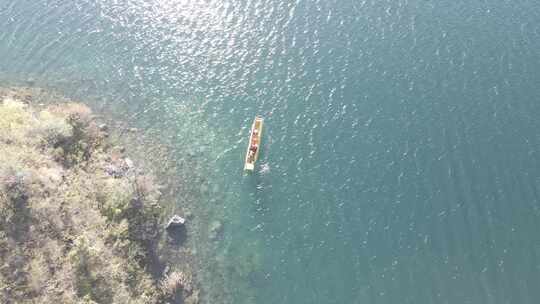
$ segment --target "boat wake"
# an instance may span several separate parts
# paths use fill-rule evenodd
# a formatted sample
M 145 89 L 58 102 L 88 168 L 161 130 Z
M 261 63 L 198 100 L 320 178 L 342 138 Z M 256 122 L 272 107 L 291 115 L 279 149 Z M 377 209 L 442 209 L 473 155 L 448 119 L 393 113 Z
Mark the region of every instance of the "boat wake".
M 266 174 L 270 172 L 270 167 L 268 163 L 263 163 L 265 164 L 261 164 L 260 170 L 260 174 Z

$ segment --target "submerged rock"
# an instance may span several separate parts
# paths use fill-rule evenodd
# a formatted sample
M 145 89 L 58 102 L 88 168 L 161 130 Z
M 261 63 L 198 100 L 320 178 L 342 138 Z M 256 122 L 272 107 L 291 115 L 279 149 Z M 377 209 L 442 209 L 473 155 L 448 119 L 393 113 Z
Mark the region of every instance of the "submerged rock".
M 216 240 L 223 230 L 223 225 L 221 221 L 217 220 L 210 222 L 209 231 L 209 238 L 212 240 Z
M 200 187 L 201 194 L 202 193 L 207 193 L 209 189 L 208 185 L 204 184 L 203 183 Z

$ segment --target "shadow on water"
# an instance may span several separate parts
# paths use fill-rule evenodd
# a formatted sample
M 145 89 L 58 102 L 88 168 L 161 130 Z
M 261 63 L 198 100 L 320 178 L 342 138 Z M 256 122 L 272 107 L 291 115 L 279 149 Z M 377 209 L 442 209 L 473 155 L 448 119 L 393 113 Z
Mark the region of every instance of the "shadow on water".
M 187 230 L 184 224 L 181 226 L 175 226 L 167 228 L 167 240 L 169 245 L 176 248 L 180 247 L 184 244 L 187 239 Z

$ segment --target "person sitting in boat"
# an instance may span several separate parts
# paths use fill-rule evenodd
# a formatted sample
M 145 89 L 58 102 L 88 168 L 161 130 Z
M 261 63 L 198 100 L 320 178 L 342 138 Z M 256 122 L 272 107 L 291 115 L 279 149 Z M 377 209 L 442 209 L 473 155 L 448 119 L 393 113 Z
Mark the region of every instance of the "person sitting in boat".
M 252 160 L 256 157 L 255 156 L 258 146 L 257 144 L 252 144 L 249 149 L 249 160 Z

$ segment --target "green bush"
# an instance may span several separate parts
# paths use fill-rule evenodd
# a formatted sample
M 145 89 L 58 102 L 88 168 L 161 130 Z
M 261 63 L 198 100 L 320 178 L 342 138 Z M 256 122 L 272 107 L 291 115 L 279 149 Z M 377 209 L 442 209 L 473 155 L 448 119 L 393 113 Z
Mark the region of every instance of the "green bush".
M 102 262 L 99 256 L 99 252 L 90 246 L 88 239 L 83 236 L 81 236 L 74 240 L 74 245 L 71 251 L 69 252 L 68 257 L 75 271 L 75 281 L 78 297 L 88 297 L 92 300 L 102 303 L 111 303 L 112 296 L 113 292 L 110 285 L 103 279 L 103 274 L 98 271 L 103 267 Z

